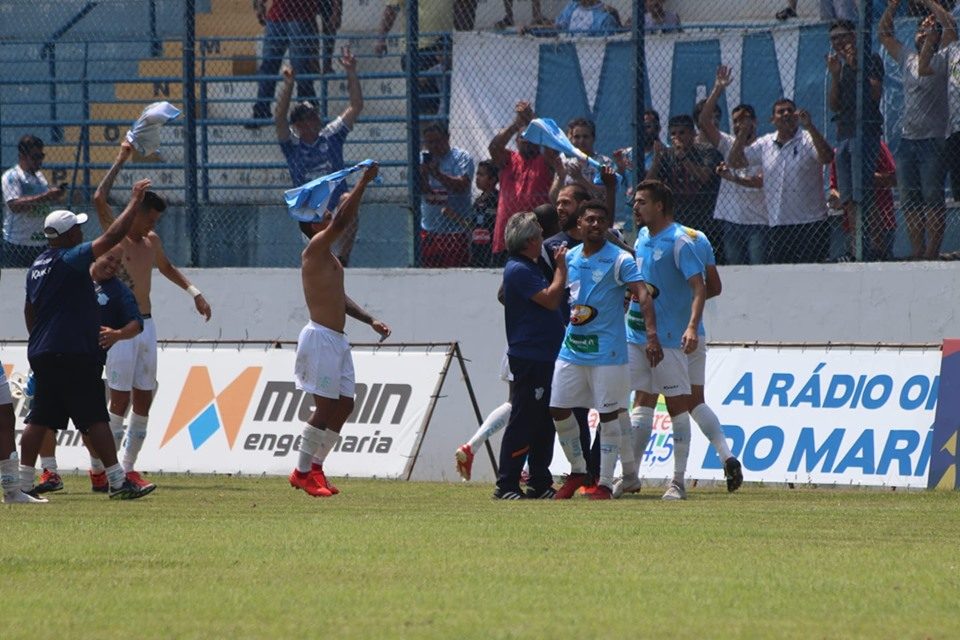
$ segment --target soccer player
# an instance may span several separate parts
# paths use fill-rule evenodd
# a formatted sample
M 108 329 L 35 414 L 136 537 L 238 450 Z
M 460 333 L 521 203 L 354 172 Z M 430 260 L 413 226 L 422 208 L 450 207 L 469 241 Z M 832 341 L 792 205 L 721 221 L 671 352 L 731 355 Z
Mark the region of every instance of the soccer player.
M 15 415 L 10 388 L 5 372 L 0 362 L 0 487 L 3 493 L 2 503 L 47 503 L 46 499 L 35 497 L 21 490 L 21 479 L 19 469 L 19 460 L 16 449 L 15 436 Z
M 327 480 L 322 467 L 324 460 L 339 439 L 340 430 L 354 407 L 354 370 L 349 344 L 344 333 L 345 316 L 349 315 L 369 325 L 384 338 L 390 335 L 390 327 L 374 318 L 345 295 L 343 266 L 332 252 L 332 245 L 356 220 L 365 188 L 377 175 L 379 167 L 375 164 L 367 167 L 357 185 L 340 204 L 331 219 L 328 213 L 302 253 L 302 283 L 310 320 L 299 334 L 295 366 L 296 387 L 314 395 L 315 408 L 302 433 L 299 460 L 289 479 L 291 485 L 313 496 L 328 497 L 339 492 Z
M 705 328 L 701 320 L 698 330 L 699 341 L 696 349 L 688 355 L 688 360 L 691 394 L 689 401 L 690 415 L 715 449 L 724 466 L 725 481 L 729 492 L 735 492 L 743 483 L 742 465 L 730 451 L 719 420 L 714 412 L 705 402 L 705 368 L 707 353 Z M 701 231 L 684 227 L 684 231 L 693 239 L 695 251 L 705 267 L 704 273 L 706 294 L 706 300 L 718 296 L 722 290 L 722 285 L 716 265 L 716 258 L 712 245 L 706 235 Z
M 167 205 L 164 199 L 154 191 L 146 191 L 139 206 L 140 211 L 120 244 L 123 254 L 120 277 L 133 292 L 144 323 L 143 331 L 134 338 L 117 343 L 108 353 L 106 365 L 108 385 L 110 389 L 110 425 L 117 447 L 122 446 L 122 462 L 129 479 L 141 487 L 153 486 L 133 469 L 146 436 L 149 412 L 156 386 L 157 332 L 152 316 L 150 293 L 154 265 L 169 280 L 190 295 L 197 311 L 209 322 L 211 309 L 201 292 L 167 259 L 160 237 L 153 229 Z M 96 190 L 94 200 L 101 226 L 106 229 L 115 221 L 108 199 L 116 177 L 133 152 L 133 147 L 125 140 L 113 165 Z M 129 427 L 124 427 L 125 416 L 132 403 Z
M 659 394 L 663 394 L 673 425 L 674 455 L 674 474 L 672 482 L 663 496 L 664 501 L 685 499 L 684 478 L 690 443 L 690 382 L 688 356 L 696 351 L 700 342 L 698 333 L 706 296 L 703 265 L 694 247 L 693 239 L 673 218 L 673 195 L 669 187 L 657 180 L 645 180 L 638 185 L 634 197 L 634 211 L 638 227 L 642 224 L 635 244 L 636 260 L 642 278 L 656 285 L 660 292 L 654 302 L 658 324 L 658 335 L 663 346 L 663 361 L 654 367 L 649 362 L 643 349 L 650 333 L 638 304 L 631 303 L 627 320 L 627 339 L 630 344 L 630 375 L 632 388 L 636 391 L 631 420 L 637 435 L 633 452 L 636 461 L 641 460 L 652 429 L 653 407 Z M 638 475 L 625 473 L 617 493 L 636 491 L 639 487 Z
M 621 431 L 618 414 L 628 389 L 626 332 L 623 317 L 623 298 L 627 288 L 636 297 L 644 315 L 648 340 L 646 350 L 651 366 L 656 365 L 663 357 L 656 330 L 657 324 L 652 302 L 637 266 L 630 254 L 607 241 L 609 213 L 603 202 L 589 201 L 580 206 L 578 224 L 583 243 L 567 252 L 569 298 L 571 305 L 570 320 L 556 364 L 552 386 L 551 412 L 562 449 L 571 465 L 571 472 L 556 495 L 556 499 L 569 499 L 577 489 L 587 482 L 586 466 L 576 421 L 571 412 L 572 407 L 595 407 L 600 415 L 600 478 L 592 499 L 609 499 L 612 495 L 613 473 L 619 453 Z
M 104 466 L 108 478 L 110 498 L 133 499 L 147 495 L 153 488 L 133 484 L 117 461 L 115 445 L 109 427 L 102 380 L 103 362 L 99 343 L 100 315 L 89 268 L 94 259 L 106 253 L 121 242 L 130 230 L 136 217 L 149 214 L 141 213 L 150 182 L 143 179 L 135 184 L 130 201 L 122 214 L 93 242 L 82 242 L 81 224 L 88 218 L 62 209 L 46 216 L 43 229 L 51 247 L 37 258 L 28 272 L 24 316 L 29 335 L 28 358 L 36 380 L 36 391 L 21 442 L 21 484 L 32 484 L 38 452 L 47 430 L 66 429 L 69 420 L 87 437 Z

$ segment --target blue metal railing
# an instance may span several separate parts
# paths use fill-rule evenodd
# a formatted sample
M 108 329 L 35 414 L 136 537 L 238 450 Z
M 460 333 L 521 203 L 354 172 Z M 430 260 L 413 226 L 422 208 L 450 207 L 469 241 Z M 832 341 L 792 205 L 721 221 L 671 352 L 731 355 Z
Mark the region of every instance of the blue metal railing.
M 56 124 L 57 118 L 56 43 L 91 12 L 100 3 L 92 1 L 87 3 L 48 38 L 41 48 L 40 58 L 48 61 L 50 102 L 49 106 L 50 112 L 50 120 Z M 62 139 L 62 128 L 54 124 L 51 128 L 51 139 L 59 143 Z

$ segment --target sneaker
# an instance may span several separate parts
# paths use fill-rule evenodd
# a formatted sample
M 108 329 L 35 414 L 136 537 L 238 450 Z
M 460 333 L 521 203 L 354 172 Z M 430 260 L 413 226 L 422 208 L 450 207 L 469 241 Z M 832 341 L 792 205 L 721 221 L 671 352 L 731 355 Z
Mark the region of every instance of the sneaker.
M 590 494 L 589 498 L 592 500 L 607 500 L 612 499 L 612 489 L 604 485 L 597 485 L 594 491 Z
M 638 477 L 634 477 L 626 479 L 622 478 L 615 479 L 612 490 L 612 497 L 618 499 L 626 493 L 636 493 L 640 492 L 642 483 Z
M 474 452 L 469 444 L 464 444 L 459 447 L 455 453 L 456 468 L 458 473 L 465 482 L 471 480 L 472 464 L 474 457 Z
M 63 489 L 64 487 L 61 477 L 56 472 L 45 469 L 44 468 L 40 477 L 40 482 L 31 490 L 36 494 L 40 494 L 59 491 Z
M 587 482 L 588 476 L 586 473 L 571 473 L 565 477 L 562 485 L 555 495 L 555 499 L 562 500 L 571 498 L 577 490 Z
M 138 486 L 126 478 L 124 482 L 118 489 L 110 488 L 108 495 L 110 499 L 130 500 L 144 497 L 153 491 L 157 487 L 148 483 L 149 486 L 145 487 Z
M 333 495 L 331 491 L 325 486 L 319 484 L 316 474 L 309 472 L 303 473 L 295 469 L 289 477 L 290 485 L 296 489 L 302 489 L 309 495 L 317 497 L 329 497 Z
M 18 489 L 4 494 L 2 502 L 5 504 L 33 504 L 48 503 L 49 501 L 45 498 L 36 497 Z
M 144 479 L 139 472 L 131 471 L 126 474 L 127 480 L 136 486 L 142 489 L 149 489 L 149 491 L 153 491 L 156 487 L 156 485 Z
M 686 495 L 685 488 L 676 482 L 671 482 L 668 488 L 661 498 L 664 500 L 686 500 Z
M 734 457 L 729 457 L 724 464 L 724 473 L 728 492 L 733 492 L 740 488 L 744 480 L 743 476 L 741 463 Z
M 796 18 L 797 14 L 795 10 L 790 7 L 786 7 L 780 11 L 775 14 L 776 19 L 780 21 L 784 21 L 790 18 Z
M 335 495 L 339 493 L 339 489 L 330 483 L 325 475 L 322 465 L 313 464 L 310 472 L 316 476 L 317 483 L 329 490 L 332 495 Z
M 524 494 L 527 499 L 554 499 L 557 493 L 557 491 L 551 486 L 544 489 L 538 490 L 528 486 Z
M 97 473 L 92 471 L 88 471 L 91 483 L 91 491 L 98 493 L 107 493 L 109 490 L 109 482 L 105 471 Z
M 525 499 L 525 496 L 518 491 L 508 490 L 503 490 L 498 487 L 492 495 L 492 498 L 496 500 L 518 500 Z

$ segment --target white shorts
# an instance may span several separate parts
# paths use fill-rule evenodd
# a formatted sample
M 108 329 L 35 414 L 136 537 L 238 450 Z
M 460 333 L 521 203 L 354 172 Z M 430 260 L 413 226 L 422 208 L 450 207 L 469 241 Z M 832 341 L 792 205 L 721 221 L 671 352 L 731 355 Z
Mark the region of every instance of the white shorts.
M 157 360 L 157 341 L 155 324 L 152 318 L 144 319 L 143 331 L 132 338 L 115 343 L 107 353 L 106 366 L 107 383 L 110 389 L 121 391 L 128 391 L 135 389 L 152 391 L 156 388 Z
M 691 385 L 700 386 L 705 386 L 705 369 L 707 354 L 707 350 L 706 341 L 704 336 L 700 336 L 698 342 L 698 347 L 694 352 L 688 355 L 689 380 Z
M 510 369 L 509 362 L 508 354 L 506 349 L 505 349 L 502 357 L 500 369 L 500 379 L 505 382 L 513 382 L 513 375 Z
M 296 387 L 311 394 L 332 399 L 337 399 L 342 396 L 353 398 L 355 390 L 355 375 L 350 346 L 344 334 L 310 321 L 300 332 L 297 345 L 295 367 Z
M 609 413 L 624 408 L 628 390 L 628 376 L 627 365 L 614 365 L 592 366 L 578 365 L 557 359 L 552 382 L 551 406 L 557 408 L 593 407 L 600 413 Z
M 646 356 L 645 346 L 632 343 L 628 344 L 630 389 L 638 391 L 661 394 L 666 397 L 671 397 L 687 395 L 691 392 L 688 368 L 688 356 L 679 349 L 664 348 L 664 359 L 655 367 L 651 368 Z
M 0 405 L 12 404 L 12 397 L 9 383 L 7 379 L 5 371 L 0 364 Z

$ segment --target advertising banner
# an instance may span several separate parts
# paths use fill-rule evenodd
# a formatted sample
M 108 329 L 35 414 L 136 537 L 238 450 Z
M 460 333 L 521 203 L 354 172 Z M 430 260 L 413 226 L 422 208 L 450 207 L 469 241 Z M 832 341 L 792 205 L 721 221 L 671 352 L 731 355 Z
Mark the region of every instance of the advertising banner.
M 148 471 L 288 474 L 295 464 L 303 427 L 313 410 L 313 397 L 296 389 L 293 379 L 294 348 L 203 346 L 162 348 L 158 355 L 158 387 L 150 415 L 147 437 L 138 460 L 138 468 Z M 354 411 L 342 429 L 341 438 L 325 464 L 328 475 L 396 478 L 405 476 L 423 434 L 425 417 L 441 372 L 448 357 L 446 347 L 424 350 L 391 347 L 379 349 L 354 348 L 353 355 L 357 381 Z M 60 434 L 57 455 L 60 468 L 87 468 L 90 461 L 75 430 Z M 26 346 L 0 346 L 0 357 L 9 375 L 27 372 Z M 22 402 L 17 400 L 18 430 L 26 413 Z

